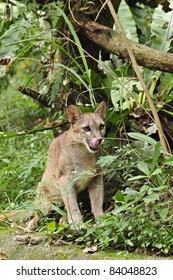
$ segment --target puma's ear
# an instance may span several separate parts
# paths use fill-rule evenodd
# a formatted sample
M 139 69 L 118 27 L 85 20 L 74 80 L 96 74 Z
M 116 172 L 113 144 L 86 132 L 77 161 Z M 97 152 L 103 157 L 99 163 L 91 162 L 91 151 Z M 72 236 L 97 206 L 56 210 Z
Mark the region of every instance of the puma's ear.
M 104 120 L 106 117 L 106 104 L 103 100 L 98 106 L 96 110 L 95 111 L 96 114 L 100 115 L 100 117 Z
M 75 105 L 71 105 L 67 108 L 68 120 L 71 124 L 74 124 L 79 118 L 82 113 L 81 112 Z

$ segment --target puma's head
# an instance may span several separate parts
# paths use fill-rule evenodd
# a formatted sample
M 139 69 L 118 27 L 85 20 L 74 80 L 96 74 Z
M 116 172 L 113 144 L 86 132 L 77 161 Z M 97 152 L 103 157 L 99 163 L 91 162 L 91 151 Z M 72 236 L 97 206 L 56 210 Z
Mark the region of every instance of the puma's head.
M 74 142 L 84 144 L 89 152 L 93 153 L 97 152 L 104 141 L 104 137 L 106 132 L 105 123 L 104 121 L 106 116 L 106 104 L 103 100 L 103 102 L 101 102 L 97 108 L 94 113 L 82 113 L 76 106 L 72 105 L 71 105 L 67 108 L 68 118 L 69 121 L 71 125 L 70 131 Z

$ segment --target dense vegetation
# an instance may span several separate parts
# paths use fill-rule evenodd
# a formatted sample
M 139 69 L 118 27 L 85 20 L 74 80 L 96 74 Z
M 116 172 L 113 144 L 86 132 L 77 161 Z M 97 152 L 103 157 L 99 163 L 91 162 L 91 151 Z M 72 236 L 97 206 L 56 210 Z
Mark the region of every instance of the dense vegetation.
M 80 244 L 89 245 L 97 244 L 100 249 L 115 248 L 133 250 L 137 248 L 149 252 L 173 255 L 173 189 L 172 174 L 173 158 L 170 153 L 173 148 L 172 127 L 172 119 L 173 73 L 154 70 L 140 66 L 140 70 L 161 120 L 164 132 L 167 138 L 168 151 L 164 150 L 160 141 L 150 107 L 140 83 L 137 79 L 130 60 L 120 58 L 116 55 L 105 55 L 104 51 L 100 52 L 98 58 L 89 54 L 89 59 L 94 62 L 94 66 L 90 62 L 79 38 L 72 16 L 70 21 L 66 15 L 67 7 L 63 1 L 23 1 L 0 1 L 0 142 L 0 211 L 4 212 L 16 209 L 23 209 L 32 207 L 35 189 L 42 175 L 46 162 L 48 146 L 53 137 L 62 131 L 66 122 L 65 105 L 72 103 L 79 105 L 82 111 L 93 110 L 98 102 L 105 100 L 108 106 L 107 113 L 107 137 L 104 147 L 105 155 L 98 161 L 103 169 L 105 181 L 105 210 L 109 208 L 96 226 L 91 220 L 86 221 L 86 227 L 76 232 L 69 229 L 68 225 L 59 225 L 54 220 L 43 219 L 38 230 L 54 238 L 58 236 L 62 237 L 64 233 L 71 240 Z M 130 1 L 121 0 L 118 8 L 118 14 L 127 37 L 134 41 L 166 53 L 173 53 L 172 15 L 173 1 L 156 1 L 164 3 L 164 9 L 160 6 L 144 5 L 146 1 L 130 6 Z M 79 1 L 84 11 L 94 10 L 94 1 Z M 34 92 L 38 95 L 32 99 Z M 57 212 L 61 211 L 57 206 Z M 46 129 L 51 127 L 55 129 Z

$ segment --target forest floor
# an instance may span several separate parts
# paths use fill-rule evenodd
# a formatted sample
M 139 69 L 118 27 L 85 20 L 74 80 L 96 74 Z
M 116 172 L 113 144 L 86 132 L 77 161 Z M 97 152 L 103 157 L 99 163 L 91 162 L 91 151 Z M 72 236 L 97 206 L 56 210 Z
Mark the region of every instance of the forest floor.
M 39 242 L 35 245 L 30 243 L 19 241 L 15 241 L 16 235 L 14 232 L 6 232 L 0 231 L 0 259 L 15 260 L 132 260 L 130 259 L 142 260 L 140 259 L 146 260 L 173 259 L 173 258 L 166 258 L 158 257 L 154 255 L 141 254 L 137 253 L 130 253 L 126 251 L 116 250 L 97 251 L 93 253 L 89 252 L 90 253 L 85 253 L 82 247 L 78 245 L 71 243 L 64 244 L 61 242 L 55 242 L 54 244 L 48 240 L 44 239 Z

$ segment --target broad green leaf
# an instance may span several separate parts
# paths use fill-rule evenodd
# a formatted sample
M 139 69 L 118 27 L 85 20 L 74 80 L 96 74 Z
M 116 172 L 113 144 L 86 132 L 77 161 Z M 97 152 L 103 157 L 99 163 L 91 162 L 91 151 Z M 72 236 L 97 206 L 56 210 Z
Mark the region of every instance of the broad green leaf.
M 154 175 L 162 174 L 162 172 L 161 168 L 157 168 L 157 169 L 153 171 L 155 172 L 152 172 L 151 176 L 156 176 Z
M 137 191 L 132 189 L 128 189 L 124 191 L 124 194 L 134 196 L 136 196 L 140 193 Z
M 115 216 L 120 214 L 120 213 L 125 211 L 129 206 L 128 204 L 124 204 L 126 205 L 122 204 L 124 205 L 120 206 L 112 211 L 113 215 L 115 215 Z
M 163 78 L 162 79 L 161 86 L 160 84 L 161 88 L 160 90 L 165 92 L 164 93 L 165 98 L 169 100 L 172 97 L 168 96 L 167 96 L 172 89 L 173 87 L 173 74 L 171 73 L 164 73 L 164 74 L 162 73 Z M 171 115 L 172 112 L 167 111 L 167 113 L 170 113 Z
M 158 211 L 158 212 L 161 218 L 164 219 L 167 217 L 169 210 L 168 212 L 168 208 L 164 208 Z
M 169 48 L 171 42 L 172 34 L 173 36 L 173 31 L 171 27 L 172 23 L 172 11 L 168 12 L 164 12 L 161 5 L 160 5 L 154 9 L 153 17 L 151 25 L 151 30 L 152 42 L 151 47 L 155 49 L 167 52 Z M 164 27 L 168 25 L 169 25 L 169 29 Z
M 6 158 L 0 160 L 3 160 L 1 161 L 7 164 L 11 163 L 10 162 L 10 160 L 8 159 L 4 159 Z
M 132 247 L 134 246 L 134 243 L 129 239 L 127 239 L 126 242 L 126 244 Z
M 56 222 L 54 221 L 47 223 L 47 229 L 51 230 L 51 232 L 54 232 L 56 228 Z
M 122 111 L 123 110 L 129 109 L 133 107 L 134 102 L 139 103 L 141 96 L 140 92 L 142 88 L 141 87 L 140 82 L 135 79 L 131 77 L 117 77 L 112 83 L 111 96 L 112 102 L 116 110 L 119 110 L 119 107 Z
M 152 164 L 151 166 L 152 170 L 155 168 L 158 163 L 158 160 L 160 156 L 161 152 L 161 143 L 159 142 L 157 143 L 156 144 L 154 150 Z
M 159 249 L 160 249 L 164 246 L 163 245 L 162 243 L 157 243 L 159 242 L 155 243 L 155 247 Z
M 164 12 L 161 5 L 158 5 L 153 11 L 152 22 L 148 24 L 148 25 L 150 29 L 150 47 L 154 49 L 156 49 L 160 51 L 167 52 L 171 46 L 172 37 L 173 33 L 172 24 L 172 11 L 166 12 Z M 143 73 L 145 80 L 147 83 L 147 85 L 149 85 L 153 75 L 153 71 L 146 68 L 144 68 L 144 73 Z M 163 81 L 162 80 L 160 91 L 164 90 L 163 91 L 165 96 L 168 91 L 168 87 L 169 89 L 172 83 L 172 79 L 170 82 L 166 82 L 167 78 L 166 79 L 162 85 Z M 171 79 L 171 74 L 167 73 L 163 75 L 161 71 L 156 71 L 155 74 L 158 78 L 162 75 L 162 76 L 166 76 L 168 75 L 168 79 Z
M 149 177 L 145 175 L 138 175 L 131 178 L 127 178 L 129 179 L 126 181 L 130 181 L 128 182 L 142 179 Z
M 165 160 L 164 164 L 165 164 L 169 166 L 173 166 L 173 156 L 169 157 L 169 158 Z
M 150 202 L 151 203 L 155 202 L 155 201 L 160 199 L 160 197 L 158 193 L 153 193 L 143 198 L 144 201 L 147 206 Z
M 148 166 L 145 162 L 141 161 L 137 164 L 138 169 L 145 174 L 145 175 L 150 176 L 150 172 Z
M 140 189 L 140 192 L 147 192 L 152 189 L 151 188 L 151 187 L 147 185 L 143 185 Z
M 171 187 L 167 185 L 160 185 L 162 186 L 153 187 L 152 190 L 155 191 L 160 191 L 165 189 L 169 189 Z
M 133 18 L 132 13 L 129 7 L 125 1 L 126 0 L 122 0 L 118 10 L 118 17 L 119 15 L 120 19 L 124 19 L 121 21 L 122 26 L 127 38 L 132 40 L 138 42 L 138 36 L 136 28 L 136 24 Z
M 122 202 L 126 201 L 124 200 L 124 196 L 122 192 L 119 190 L 116 192 L 116 200 Z
M 150 137 L 146 135 L 140 133 L 130 132 L 128 133 L 127 133 L 129 137 L 133 138 L 133 139 L 148 143 L 148 144 L 152 144 L 150 145 L 155 146 L 157 143 L 157 141 Z
M 154 11 L 153 9 L 148 6 L 144 6 L 145 8 L 139 5 L 137 5 L 135 6 L 130 8 L 131 11 L 137 27 L 140 32 L 138 32 L 138 36 L 139 36 L 140 43 L 145 44 L 145 43 L 149 44 L 150 43 L 151 35 L 151 25 L 152 15 Z

